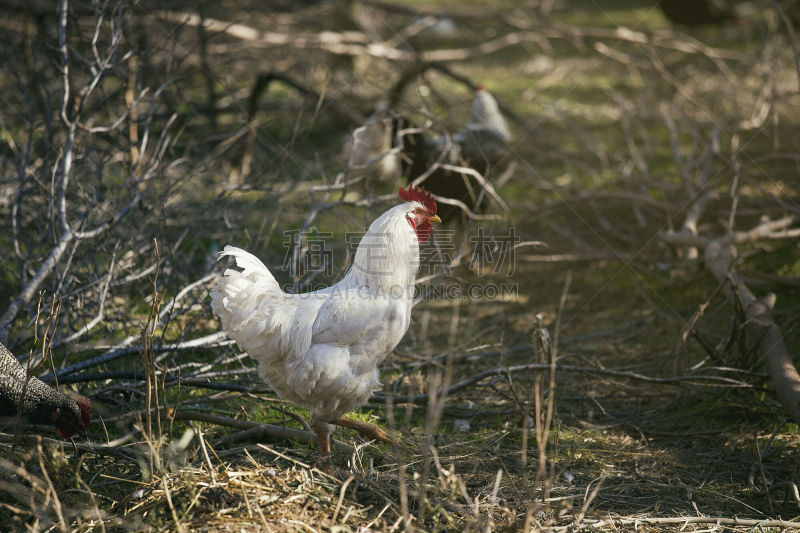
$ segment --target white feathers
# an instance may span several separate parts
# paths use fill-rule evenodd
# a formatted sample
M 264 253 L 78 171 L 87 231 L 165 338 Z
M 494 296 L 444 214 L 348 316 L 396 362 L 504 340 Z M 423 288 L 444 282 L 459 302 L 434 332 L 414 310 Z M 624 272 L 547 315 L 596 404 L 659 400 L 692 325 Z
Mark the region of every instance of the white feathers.
M 252 357 L 258 361 L 260 374 L 281 396 L 310 409 L 314 418 L 329 421 L 365 403 L 379 382 L 377 367 L 401 340 L 409 325 L 415 278 L 419 264 L 419 247 L 417 237 L 405 217 L 421 204 L 411 202 L 392 208 L 374 221 L 360 243 L 351 269 L 339 283 L 323 290 L 304 294 L 286 294 L 264 264 L 249 252 L 227 245 L 219 257 L 233 256 L 237 268 L 228 268 L 211 292 L 211 307 L 222 323 L 223 329 Z
M 274 284 L 277 289 L 277 283 L 271 273 L 263 263 L 258 258 L 242 249 L 228 245 L 218 254 L 220 259 L 226 256 L 231 256 L 235 258 L 237 267 L 243 268 L 241 274 L 247 276 L 254 275 Z M 224 273 L 228 275 L 230 270 Z
M 348 154 L 348 167 L 352 175 L 373 174 L 376 180 L 389 180 L 397 177 L 401 171 L 399 155 L 391 151 L 393 144 L 393 122 L 391 112 L 385 104 L 379 104 L 374 112 L 367 120 L 365 124 L 352 132 L 347 148 Z
M 508 142 L 512 139 L 509 128 L 505 119 L 500 112 L 498 104 L 492 94 L 483 89 L 476 91 L 473 103 L 473 108 L 467 124 L 467 130 L 488 130 L 498 135 L 503 141 Z

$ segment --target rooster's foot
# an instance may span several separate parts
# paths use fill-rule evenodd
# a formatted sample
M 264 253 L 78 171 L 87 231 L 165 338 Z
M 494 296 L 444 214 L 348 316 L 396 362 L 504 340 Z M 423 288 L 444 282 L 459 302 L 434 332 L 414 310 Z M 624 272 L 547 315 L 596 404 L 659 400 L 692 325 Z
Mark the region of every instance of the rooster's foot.
M 355 430 L 367 438 L 371 438 L 393 445 L 399 444 L 382 429 L 375 425 L 344 417 L 341 417 L 333 422 L 333 423 L 339 426 Z

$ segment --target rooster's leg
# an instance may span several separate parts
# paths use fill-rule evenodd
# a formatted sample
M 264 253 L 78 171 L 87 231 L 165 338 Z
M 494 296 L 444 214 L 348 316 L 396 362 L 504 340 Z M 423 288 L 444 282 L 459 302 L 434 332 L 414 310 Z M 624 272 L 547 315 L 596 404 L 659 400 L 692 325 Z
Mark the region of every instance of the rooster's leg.
M 333 423 L 342 427 L 353 429 L 366 437 L 375 439 L 393 445 L 397 445 L 397 442 L 393 439 L 382 429 L 372 424 L 344 417 L 341 417 L 333 422 Z
M 312 427 L 317 437 L 317 441 L 320 453 L 319 468 L 323 471 L 330 474 L 333 470 L 333 465 L 330 446 L 330 436 L 334 427 L 329 424 L 322 422 L 314 421 L 312 418 Z
M 330 444 L 328 431 L 323 428 L 315 428 L 315 432 L 317 437 L 318 446 L 320 451 L 321 457 L 323 461 L 325 460 L 330 461 L 331 457 Z

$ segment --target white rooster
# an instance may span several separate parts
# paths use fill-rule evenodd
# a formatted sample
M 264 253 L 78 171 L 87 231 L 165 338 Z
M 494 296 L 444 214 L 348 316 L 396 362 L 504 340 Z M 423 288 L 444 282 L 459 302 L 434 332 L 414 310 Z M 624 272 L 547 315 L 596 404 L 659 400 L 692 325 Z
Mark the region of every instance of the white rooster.
M 428 192 L 414 186 L 399 190 L 399 197 L 407 202 L 389 209 L 374 221 L 359 243 L 352 266 L 342 280 L 328 288 L 304 294 L 288 294 L 282 291 L 272 274 L 256 256 L 238 248 L 226 246 L 220 256 L 232 256 L 240 270 L 228 268 L 211 292 L 211 305 L 215 314 L 220 317 L 223 329 L 253 358 L 259 362 L 259 373 L 280 396 L 310 410 L 312 427 L 317 435 L 322 464 L 331 469 L 329 438 L 334 429 L 333 424 L 349 427 L 385 442 L 392 442 L 388 435 L 375 426 L 343 417 L 344 413 L 363 405 L 380 383 L 377 367 L 395 348 L 409 327 L 416 275 L 419 267 L 420 251 L 419 245 L 430 237 L 433 222 L 440 222 L 435 202 Z

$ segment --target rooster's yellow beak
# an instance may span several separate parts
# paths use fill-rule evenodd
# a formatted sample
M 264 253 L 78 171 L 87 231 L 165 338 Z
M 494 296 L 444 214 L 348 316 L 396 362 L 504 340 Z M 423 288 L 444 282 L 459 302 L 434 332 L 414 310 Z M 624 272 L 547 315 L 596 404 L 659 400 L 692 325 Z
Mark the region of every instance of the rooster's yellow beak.
M 442 222 L 439 216 L 437 215 L 435 215 L 431 217 L 430 216 L 429 221 L 434 222 L 440 223 Z

